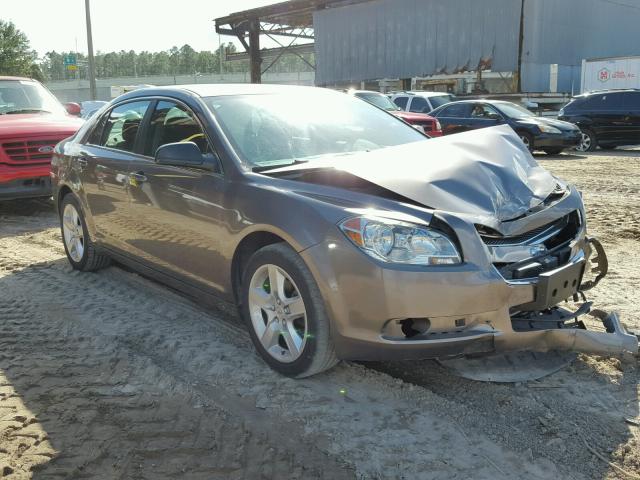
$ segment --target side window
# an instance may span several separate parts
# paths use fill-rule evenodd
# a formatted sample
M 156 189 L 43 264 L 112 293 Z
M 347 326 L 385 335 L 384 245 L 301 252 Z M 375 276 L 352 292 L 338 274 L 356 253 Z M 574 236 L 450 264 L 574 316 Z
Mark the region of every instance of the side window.
M 471 118 L 476 118 L 489 119 L 498 115 L 499 115 L 497 111 L 490 106 L 485 104 L 475 104 L 471 113 Z
M 640 112 L 640 92 L 633 92 L 625 94 L 625 107 L 635 112 Z
M 149 128 L 148 137 L 144 152 L 147 156 L 154 156 L 157 149 L 161 146 L 169 143 L 186 142 L 193 142 L 198 146 L 203 154 L 211 153 L 212 151 L 203 130 L 192 112 L 185 107 L 177 103 L 163 100 L 158 102 L 156 108 L 151 117 Z
M 106 120 L 101 145 L 107 147 L 129 152 L 134 150 L 137 135 L 143 118 L 150 104 L 150 101 L 138 101 L 120 105 L 111 110 Z
M 605 95 L 595 95 L 590 98 L 586 101 L 584 105 L 585 109 L 590 110 L 601 110 L 605 108 L 605 104 L 607 97 L 606 93 Z
M 96 121 L 92 131 L 87 138 L 87 143 L 94 145 L 100 145 L 104 128 L 105 123 L 109 115 L 106 114 Z
M 410 112 L 423 113 L 427 112 L 431 110 L 430 106 L 428 102 L 425 98 L 419 96 L 415 96 L 412 100 L 410 107 Z
M 392 101 L 399 107 L 404 110 L 406 110 L 407 105 L 408 101 L 408 97 L 397 97 Z
M 606 107 L 607 109 L 618 110 L 622 110 L 628 108 L 630 104 L 631 98 L 631 93 L 623 92 L 613 93 L 607 96 Z
M 470 117 L 472 105 L 465 103 L 454 103 L 444 108 L 437 117 L 463 118 L 468 118 Z

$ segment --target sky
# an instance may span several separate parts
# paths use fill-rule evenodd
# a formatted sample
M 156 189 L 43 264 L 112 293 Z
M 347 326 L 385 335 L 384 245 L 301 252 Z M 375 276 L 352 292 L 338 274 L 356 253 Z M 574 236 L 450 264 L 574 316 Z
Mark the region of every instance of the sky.
M 275 3 L 282 0 L 91 0 L 91 10 L 94 52 L 100 51 L 104 52 L 125 50 L 146 51 L 168 50 L 173 46 L 191 45 L 195 50 L 216 50 L 219 39 L 215 31 L 213 19 L 235 12 Z M 32 47 L 42 56 L 49 51 L 76 51 L 87 52 L 84 0 L 0 0 L 2 20 L 11 21 L 28 36 Z M 231 37 L 221 36 L 222 42 L 232 41 Z

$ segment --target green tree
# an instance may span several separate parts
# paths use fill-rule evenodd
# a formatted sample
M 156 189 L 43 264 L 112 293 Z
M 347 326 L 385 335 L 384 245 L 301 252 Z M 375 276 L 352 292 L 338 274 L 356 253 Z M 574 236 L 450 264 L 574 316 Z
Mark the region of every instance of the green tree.
M 36 79 L 43 80 L 42 73 L 35 63 L 37 57 L 36 52 L 30 48 L 30 44 L 25 34 L 16 28 L 12 22 L 0 20 L 0 74 L 10 75 L 27 76 L 36 75 Z

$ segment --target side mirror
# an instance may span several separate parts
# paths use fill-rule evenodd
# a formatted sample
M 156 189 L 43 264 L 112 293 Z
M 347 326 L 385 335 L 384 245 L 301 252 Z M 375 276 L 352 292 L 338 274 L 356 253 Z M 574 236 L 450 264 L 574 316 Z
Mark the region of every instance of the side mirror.
M 67 113 L 74 116 L 80 116 L 81 114 L 81 106 L 77 103 L 73 102 L 69 102 L 64 104 L 65 110 L 66 108 Z
M 171 143 L 160 146 L 156 151 L 155 156 L 155 162 L 161 165 L 178 166 L 196 168 L 217 172 L 221 170 L 217 156 L 213 155 L 203 155 L 197 145 L 193 142 L 180 142 L 176 143 Z
M 501 121 L 502 119 L 502 118 L 499 114 L 495 113 L 489 113 L 486 117 L 492 120 Z
M 203 162 L 203 156 L 197 145 L 193 142 L 179 142 L 177 143 L 171 143 L 160 146 L 156 151 L 155 156 L 155 162 L 162 165 L 183 166 L 189 166 L 194 167 L 201 166 Z

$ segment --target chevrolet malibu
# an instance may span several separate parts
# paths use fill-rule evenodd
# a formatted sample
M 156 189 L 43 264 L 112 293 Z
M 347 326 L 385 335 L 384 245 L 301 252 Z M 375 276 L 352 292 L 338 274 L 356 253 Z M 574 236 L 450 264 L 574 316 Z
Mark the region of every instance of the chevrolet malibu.
M 193 297 L 204 305 L 215 296 L 236 303 L 259 354 L 273 369 L 291 377 L 305 377 L 330 368 L 340 359 L 363 360 L 434 358 L 513 351 L 571 350 L 603 354 L 637 353 L 637 337 L 627 332 L 614 314 L 602 318 L 604 329 L 588 331 L 579 317 L 590 311 L 583 292 L 596 285 L 607 271 L 606 254 L 596 239 L 587 236 L 585 212 L 579 191 L 538 166 L 521 140 L 507 125 L 432 140 L 388 113 L 343 93 L 308 87 L 244 85 L 200 85 L 144 89 L 123 95 L 101 109 L 72 137 L 55 147 L 51 174 L 64 245 L 70 264 L 79 271 L 94 271 L 106 266 L 113 259 Z

